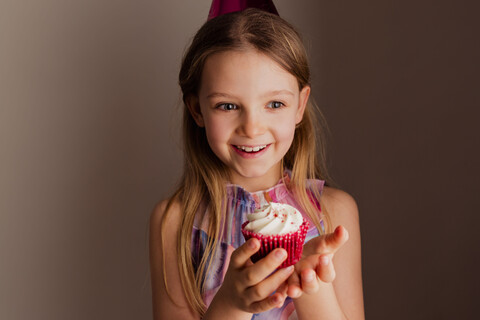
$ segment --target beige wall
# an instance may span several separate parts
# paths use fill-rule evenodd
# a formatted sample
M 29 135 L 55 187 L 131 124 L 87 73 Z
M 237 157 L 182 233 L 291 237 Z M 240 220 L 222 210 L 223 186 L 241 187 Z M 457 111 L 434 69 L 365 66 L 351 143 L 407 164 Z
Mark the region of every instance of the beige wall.
M 0 319 L 149 319 L 151 314 L 146 235 L 148 216 L 156 201 L 165 196 L 178 177 L 180 167 L 176 128 L 169 120 L 175 119 L 175 107 L 178 100 L 177 75 L 180 58 L 187 41 L 208 14 L 208 1 L 172 1 L 168 7 L 160 1 L 2 1 L 0 8 L 0 75 L 1 79 L 0 144 L 0 249 Z
M 0 0 L 0 319 L 147 319 L 151 318 L 146 235 L 149 212 L 156 202 L 167 195 L 181 172 L 176 106 L 180 100 L 176 80 L 181 55 L 190 37 L 206 18 L 210 1 L 37 1 Z M 368 319 L 465 319 L 473 315 L 478 289 L 479 247 L 475 235 L 479 224 L 478 193 L 479 164 L 478 143 L 478 39 L 474 35 L 473 10 L 452 1 L 417 1 L 413 4 L 388 1 L 277 1 L 278 12 L 301 29 L 312 57 L 314 95 L 327 116 L 331 131 L 330 163 L 338 183 L 357 198 L 361 214 L 366 308 Z

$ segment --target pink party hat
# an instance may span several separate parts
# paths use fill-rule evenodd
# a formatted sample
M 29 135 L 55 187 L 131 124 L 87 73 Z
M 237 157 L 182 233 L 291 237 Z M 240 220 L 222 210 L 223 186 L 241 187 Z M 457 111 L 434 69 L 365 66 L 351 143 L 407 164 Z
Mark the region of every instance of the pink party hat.
M 213 0 L 209 13 L 208 20 L 224 14 L 233 12 L 242 11 L 248 8 L 257 8 L 278 15 L 278 12 L 275 7 L 272 0 Z

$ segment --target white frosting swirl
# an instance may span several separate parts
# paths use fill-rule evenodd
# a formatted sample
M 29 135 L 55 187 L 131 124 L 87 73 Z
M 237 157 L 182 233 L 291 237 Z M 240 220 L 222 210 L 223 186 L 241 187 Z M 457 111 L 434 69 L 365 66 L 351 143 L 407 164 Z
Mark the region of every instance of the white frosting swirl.
M 274 203 L 269 203 L 260 209 L 256 209 L 254 213 L 247 214 L 247 218 L 249 222 L 245 227 L 246 230 L 265 235 L 281 235 L 297 231 L 303 222 L 302 214 L 296 209 L 288 204 Z

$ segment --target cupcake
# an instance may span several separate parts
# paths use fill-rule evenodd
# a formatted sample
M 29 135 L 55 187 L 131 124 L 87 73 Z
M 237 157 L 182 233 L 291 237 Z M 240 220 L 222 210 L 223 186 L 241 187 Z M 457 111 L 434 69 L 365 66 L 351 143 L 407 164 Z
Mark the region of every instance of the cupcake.
M 279 268 L 287 267 L 296 263 L 301 257 L 304 243 L 309 224 L 308 222 L 297 209 L 287 204 L 275 203 L 270 203 L 260 209 L 256 209 L 253 213 L 247 214 L 247 221 L 242 224 L 242 233 L 246 241 L 253 237 L 258 239 L 261 245 L 259 251 L 251 257 L 251 261 L 255 262 L 266 256 L 270 252 L 276 248 L 284 248 L 289 255 Z

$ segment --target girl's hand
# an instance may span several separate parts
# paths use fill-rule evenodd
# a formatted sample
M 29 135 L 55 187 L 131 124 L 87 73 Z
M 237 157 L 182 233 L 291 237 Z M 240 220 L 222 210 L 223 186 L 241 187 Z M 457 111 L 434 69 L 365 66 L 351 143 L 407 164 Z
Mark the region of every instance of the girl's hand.
M 257 313 L 266 311 L 276 307 L 282 306 L 286 297 L 287 286 L 286 281 L 293 272 L 293 266 L 275 271 L 278 266 L 287 258 L 287 252 L 283 249 L 276 249 L 270 253 L 264 258 L 253 264 L 250 259 L 253 254 L 258 251 L 260 244 L 257 239 L 252 238 L 233 252 L 230 261 L 223 283 L 216 295 L 210 306 L 216 305 L 221 310 L 228 312 L 235 310 L 241 310 L 248 313 Z
M 348 231 L 342 226 L 338 226 L 332 233 L 317 237 L 309 241 L 305 244 L 301 259 L 295 265 L 295 271 L 288 280 L 288 286 L 287 295 L 293 298 L 299 298 L 303 293 L 312 294 L 318 291 L 319 287 L 319 280 L 327 283 L 332 282 L 335 278 L 335 271 L 333 263 L 333 257 L 337 250 L 341 248 L 344 243 L 348 240 Z

